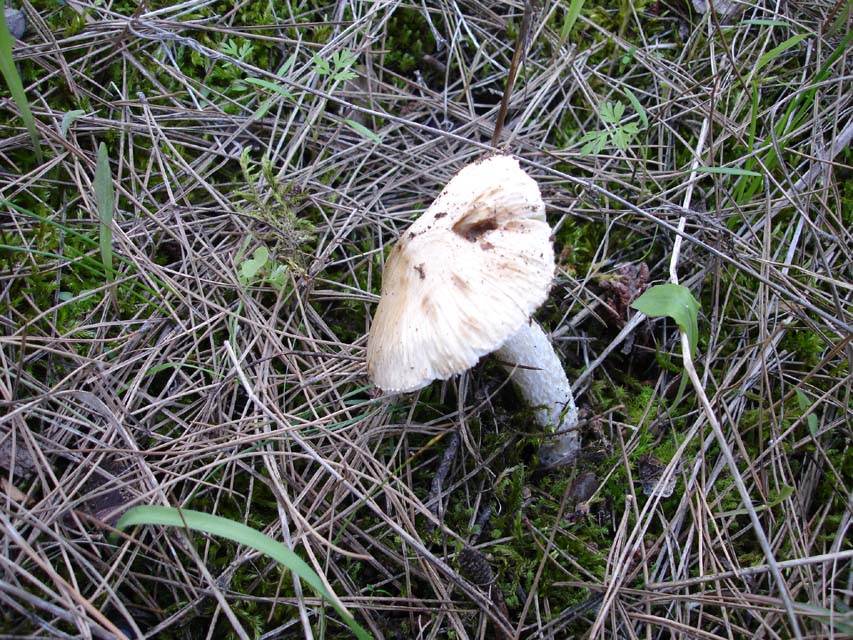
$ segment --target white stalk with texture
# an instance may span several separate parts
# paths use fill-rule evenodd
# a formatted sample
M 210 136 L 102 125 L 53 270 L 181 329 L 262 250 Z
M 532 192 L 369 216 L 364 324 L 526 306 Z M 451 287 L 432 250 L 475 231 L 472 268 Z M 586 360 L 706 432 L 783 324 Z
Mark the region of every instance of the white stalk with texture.
M 528 405 L 535 408 L 535 417 L 538 424 L 546 429 L 552 429 L 555 435 L 544 441 L 540 449 L 540 464 L 549 465 L 574 459 L 579 451 L 578 415 L 571 388 L 562 364 L 549 339 L 538 323 L 530 321 L 504 343 L 494 354 L 510 375 L 511 380 L 518 388 Z

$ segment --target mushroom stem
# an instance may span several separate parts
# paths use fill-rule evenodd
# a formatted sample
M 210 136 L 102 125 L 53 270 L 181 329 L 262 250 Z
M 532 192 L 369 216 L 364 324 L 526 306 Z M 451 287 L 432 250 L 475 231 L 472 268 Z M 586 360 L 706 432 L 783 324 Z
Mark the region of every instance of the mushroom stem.
M 578 430 L 578 415 L 571 388 L 562 365 L 548 338 L 537 322 L 531 320 L 526 323 L 494 353 L 509 374 L 511 379 L 518 387 L 528 405 L 535 408 L 535 420 L 543 427 L 553 429 L 554 436 L 547 439 L 540 448 L 540 463 L 546 466 L 573 459 L 580 449 Z

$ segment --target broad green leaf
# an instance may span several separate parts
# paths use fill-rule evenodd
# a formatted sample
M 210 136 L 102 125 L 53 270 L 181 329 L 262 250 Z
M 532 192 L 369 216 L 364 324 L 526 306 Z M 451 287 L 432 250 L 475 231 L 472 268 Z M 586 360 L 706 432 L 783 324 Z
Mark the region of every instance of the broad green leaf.
M 336 70 L 346 69 L 356 62 L 358 55 L 348 49 L 344 49 L 335 52 L 333 55 L 333 60 Z
M 163 506 L 148 505 L 135 507 L 126 512 L 119 520 L 115 527 L 120 531 L 132 526 L 141 525 L 160 525 L 184 528 L 226 538 L 238 544 L 249 547 L 272 558 L 297 575 L 321 597 L 332 605 L 359 640 L 372 640 L 372 636 L 356 622 L 352 616 L 344 610 L 335 597 L 326 589 L 325 585 L 316 572 L 294 552 L 281 543 L 263 533 L 245 525 L 222 517 L 197 511 Z
M 98 150 L 98 156 L 94 181 L 95 198 L 99 216 L 99 246 L 102 260 L 108 281 L 113 281 L 113 263 L 112 228 L 115 206 L 115 196 L 112 177 L 110 169 L 108 152 L 105 143 L 100 143 Z
M 243 282 L 248 282 L 252 281 L 267 263 L 269 256 L 269 251 L 265 246 L 261 246 L 254 250 L 253 258 L 246 258 L 240 266 L 240 275 Z
M 661 317 L 666 316 L 672 318 L 683 332 L 687 334 L 691 355 L 695 354 L 698 341 L 698 312 L 701 306 L 685 286 L 668 283 L 651 287 L 632 303 L 631 307 L 651 317 Z
M 333 78 L 335 82 L 339 82 L 356 78 L 358 74 L 349 69 L 357 61 L 357 54 L 345 49 L 334 53 L 332 59 L 335 68 Z
M 579 138 L 578 143 L 585 143 L 596 139 L 600 137 L 604 133 L 606 136 L 606 132 L 597 131 L 593 131 L 585 134 Z
M 358 77 L 358 74 L 350 68 L 356 58 L 354 56 L 351 58 L 333 58 L 334 70 L 330 75 L 333 82 L 337 83 L 353 79 Z
M 634 137 L 638 132 L 638 123 L 633 122 L 632 122 L 617 126 L 611 135 L 612 140 L 617 148 L 623 151 L 626 151 Z
M 375 142 L 380 143 L 382 142 L 382 138 L 378 135 L 366 127 L 355 121 L 349 119 L 345 119 L 344 122 L 357 132 L 363 136 Z
M 39 138 L 34 119 L 23 86 L 21 79 L 15 66 L 12 51 L 14 39 L 8 29 L 4 13 L 0 11 L 0 70 L 29 133 L 35 152 L 37 161 L 41 163 L 43 159 Z
M 764 53 L 758 60 L 755 67 L 755 73 L 757 73 L 761 68 L 786 51 L 798 45 L 801 41 L 809 36 L 809 34 L 798 34 L 786 40 L 779 45 Z

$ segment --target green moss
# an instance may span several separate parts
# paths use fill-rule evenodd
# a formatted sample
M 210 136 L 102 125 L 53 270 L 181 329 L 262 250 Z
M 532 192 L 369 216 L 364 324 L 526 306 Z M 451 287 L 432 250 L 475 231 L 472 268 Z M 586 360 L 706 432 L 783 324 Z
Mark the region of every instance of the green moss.
M 842 192 L 841 205 L 841 219 L 846 230 L 853 228 L 853 172 L 842 170 L 838 177 L 838 181 L 841 186 Z M 845 163 L 848 167 L 853 161 L 853 154 L 848 149 L 844 154 L 847 158 Z
M 605 230 L 601 224 L 594 224 L 578 219 L 569 217 L 564 223 L 557 233 L 555 246 L 559 252 L 560 266 L 569 270 L 569 273 L 584 273 L 593 260 L 604 237 Z
M 828 347 L 823 337 L 813 331 L 804 329 L 798 330 L 789 330 L 783 338 L 781 342 L 780 349 L 791 352 L 795 355 L 795 359 L 800 361 L 804 367 L 812 368 L 822 359 Z
M 430 25 L 421 10 L 404 7 L 398 7 L 388 21 L 386 44 L 387 53 L 384 59 L 385 66 L 403 76 L 408 76 L 421 66 L 422 56 L 434 53 L 436 45 Z

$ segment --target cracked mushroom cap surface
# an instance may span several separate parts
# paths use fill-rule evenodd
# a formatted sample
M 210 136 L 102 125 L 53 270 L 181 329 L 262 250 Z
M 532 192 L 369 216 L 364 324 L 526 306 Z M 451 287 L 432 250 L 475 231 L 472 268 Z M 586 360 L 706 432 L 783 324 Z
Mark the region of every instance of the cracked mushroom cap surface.
M 543 203 L 537 183 L 520 168 L 518 160 L 501 154 L 472 163 L 456 174 L 429 208 L 403 234 L 390 253 L 384 267 L 380 300 L 368 335 L 367 354 L 368 373 L 374 384 L 388 394 L 418 390 L 436 379 L 446 379 L 473 366 L 483 356 L 497 349 L 524 324 L 547 297 L 556 265 Z

